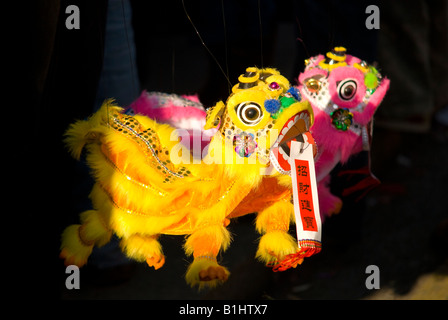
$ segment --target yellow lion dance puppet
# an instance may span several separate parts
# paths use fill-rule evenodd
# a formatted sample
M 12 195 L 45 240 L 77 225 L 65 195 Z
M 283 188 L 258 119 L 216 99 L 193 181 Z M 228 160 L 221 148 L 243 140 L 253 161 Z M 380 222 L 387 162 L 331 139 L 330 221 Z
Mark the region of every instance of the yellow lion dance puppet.
M 274 169 L 272 165 L 281 156 L 285 161 L 291 141 L 301 139 L 313 123 L 313 112 L 309 103 L 301 100 L 297 90 L 276 70 L 271 68 L 261 69 L 252 67 L 242 74 L 225 103 L 221 101 L 207 111 L 205 129 L 218 128 L 201 160 L 194 159 L 189 151 L 181 146 L 178 131 L 168 124 L 161 124 L 143 115 L 126 115 L 121 108 L 108 101 L 87 120 L 80 120 L 70 126 L 66 133 L 66 142 L 74 158 L 79 159 L 83 148 L 87 149 L 86 160 L 94 175 L 95 183 L 90 195 L 94 209 L 80 213 L 81 224 L 68 226 L 62 234 L 61 255 L 66 264 L 85 265 L 94 245 L 99 247 L 109 242 L 114 232 L 120 239 L 120 246 L 127 256 L 157 269 L 163 266 L 165 259 L 158 239 L 162 234 L 187 236 L 184 246 L 186 254 L 195 257 L 186 274 L 186 281 L 192 286 L 214 286 L 227 280 L 230 271 L 217 263 L 217 254 L 229 246 L 232 237 L 226 227 L 231 219 L 251 213 L 257 213 L 256 228 L 261 235 L 256 257 L 271 266 L 300 251 L 296 240 L 288 233 L 290 222 L 295 221 L 292 200 L 291 177 Z

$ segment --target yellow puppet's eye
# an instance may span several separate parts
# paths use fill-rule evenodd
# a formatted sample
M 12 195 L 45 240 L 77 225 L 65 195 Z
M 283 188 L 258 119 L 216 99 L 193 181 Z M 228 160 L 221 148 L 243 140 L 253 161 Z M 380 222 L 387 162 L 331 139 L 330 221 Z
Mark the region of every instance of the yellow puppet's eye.
M 246 125 L 252 126 L 258 124 L 262 118 L 263 117 L 263 113 L 262 109 L 260 105 L 254 102 L 241 102 L 235 109 L 237 115 L 240 120 Z

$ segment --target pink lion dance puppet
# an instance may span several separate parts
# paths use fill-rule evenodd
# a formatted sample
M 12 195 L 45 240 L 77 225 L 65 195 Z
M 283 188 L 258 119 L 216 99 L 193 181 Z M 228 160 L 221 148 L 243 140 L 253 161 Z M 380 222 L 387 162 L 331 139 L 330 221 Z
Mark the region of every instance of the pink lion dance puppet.
M 361 60 L 346 53 L 346 49 L 342 47 L 336 47 L 325 56 L 319 55 L 306 60 L 305 71 L 299 75 L 298 80 L 299 84 L 298 88 L 303 98 L 308 100 L 311 104 L 314 112 L 315 121 L 310 131 L 315 140 L 318 150 L 315 163 L 319 197 L 319 203 L 322 219 L 341 210 L 342 200 L 330 192 L 330 172 L 339 163 L 344 164 L 353 155 L 370 148 L 370 127 L 373 116 L 389 87 L 389 80 L 385 78 L 372 66 Z
M 180 95 L 157 92 L 151 92 L 143 91 L 138 99 L 135 100 L 129 107 L 128 112 L 145 115 L 155 120 L 160 123 L 166 123 L 178 129 L 185 130 L 185 135 L 180 134 L 181 141 L 188 149 L 193 150 L 194 148 L 199 149 L 192 152 L 193 156 L 200 157 L 203 151 L 208 145 L 212 136 L 213 136 L 217 129 L 204 130 L 206 118 L 206 111 L 196 95 Z

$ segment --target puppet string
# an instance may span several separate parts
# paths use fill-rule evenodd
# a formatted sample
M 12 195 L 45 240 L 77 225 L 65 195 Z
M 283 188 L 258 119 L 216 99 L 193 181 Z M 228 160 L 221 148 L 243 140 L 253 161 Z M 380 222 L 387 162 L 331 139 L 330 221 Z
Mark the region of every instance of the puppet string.
M 206 45 L 203 40 L 200 34 L 189 15 L 186 9 L 185 5 L 184 0 L 182 0 L 182 3 L 184 11 L 187 17 L 195 31 L 200 40 L 202 44 L 213 59 L 216 63 L 226 79 L 229 85 L 230 87 L 231 85 L 231 83 L 227 75 L 216 58 L 210 50 Z
M 227 37 L 225 13 L 224 4 L 223 0 L 221 0 L 221 6 L 223 23 L 224 35 L 224 41 L 225 59 L 225 63 L 227 79 L 228 79 L 229 74 L 228 59 L 228 54 Z M 229 95 L 231 94 L 231 86 L 230 81 L 228 81 L 228 85 Z

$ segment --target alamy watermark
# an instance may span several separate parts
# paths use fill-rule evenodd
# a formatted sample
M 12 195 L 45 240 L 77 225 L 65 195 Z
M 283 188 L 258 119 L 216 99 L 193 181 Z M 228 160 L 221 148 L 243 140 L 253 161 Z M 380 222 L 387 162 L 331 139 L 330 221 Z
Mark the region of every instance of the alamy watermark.
M 375 29 L 380 29 L 380 11 L 377 5 L 370 5 L 365 8 L 365 13 L 370 15 L 366 18 L 365 24 L 366 28 L 370 30 Z M 70 15 L 66 19 L 65 24 L 66 28 L 70 30 L 76 29 L 80 29 L 80 11 L 78 6 L 74 5 L 70 5 L 66 7 L 65 13 Z
M 189 164 L 256 164 L 258 158 L 258 163 L 269 165 L 269 154 L 264 153 L 264 157 L 256 157 L 261 150 L 270 150 L 278 137 L 278 130 L 274 129 L 270 130 L 269 138 L 265 135 L 258 136 L 254 130 L 247 130 L 239 134 L 229 135 L 224 138 L 217 136 L 209 137 L 199 130 L 192 134 L 188 130 L 180 129 L 176 129 L 171 132 L 170 141 L 180 141 L 172 147 L 170 151 L 170 160 L 174 165 Z M 235 156 L 240 149 L 245 150 L 245 156 Z
M 380 289 L 380 270 L 378 266 L 374 265 L 370 265 L 366 267 L 365 273 L 370 275 L 365 279 L 365 284 L 366 288 L 370 290 L 375 289 Z
M 365 270 L 365 273 L 368 275 L 365 281 L 365 285 L 368 290 L 376 289 L 376 290 L 380 289 L 380 268 L 376 265 L 368 265 Z M 66 277 L 65 285 L 68 290 L 76 289 L 80 289 L 80 269 L 75 265 L 70 265 L 66 267 L 65 273 L 69 275 Z
M 80 271 L 78 266 L 74 265 L 70 265 L 66 267 L 65 273 L 70 275 L 66 277 L 65 285 L 68 290 L 76 289 L 80 289 Z
M 68 30 L 76 29 L 80 29 L 80 11 L 78 6 L 74 5 L 70 5 L 66 7 L 65 13 L 70 15 L 66 18 L 65 23 L 65 25 Z
M 365 21 L 365 25 L 368 30 L 376 29 L 376 30 L 380 29 L 380 11 L 377 5 L 370 5 L 366 7 L 365 13 L 369 15 Z

